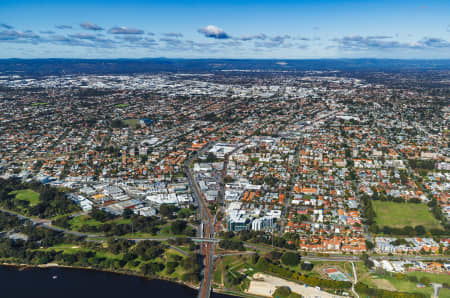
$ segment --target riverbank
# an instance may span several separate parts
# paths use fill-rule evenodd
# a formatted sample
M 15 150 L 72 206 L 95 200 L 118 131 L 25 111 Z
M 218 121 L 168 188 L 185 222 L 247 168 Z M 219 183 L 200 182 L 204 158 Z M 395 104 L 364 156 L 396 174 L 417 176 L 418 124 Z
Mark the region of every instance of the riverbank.
M 60 269 L 79 270 L 100 273 L 105 273 L 119 275 L 119 276 L 136 277 L 144 279 L 150 281 L 158 281 L 170 283 L 178 286 L 182 286 L 198 292 L 199 287 L 193 284 L 188 283 L 181 281 L 176 281 L 162 277 L 153 277 L 145 276 L 136 272 L 127 272 L 115 270 L 99 269 L 91 267 L 74 266 L 60 265 L 56 263 L 41 264 L 35 265 L 27 264 L 9 263 L 2 261 L 0 263 L 0 267 L 6 267 L 13 268 L 20 272 L 28 270 L 39 269 Z M 253 298 L 258 298 L 262 296 L 252 295 L 248 293 L 239 293 L 237 292 L 219 288 L 214 288 L 213 291 L 212 297 L 217 298 L 230 298 L 234 297 Z
M 61 265 L 56 263 L 40 264 L 36 265 L 30 264 L 8 263 L 3 261 L 0 263 L 0 267 L 8 267 L 17 269 L 19 271 L 23 271 L 29 269 L 52 269 L 50 268 L 79 270 L 95 272 L 102 273 L 109 273 L 118 275 L 142 278 L 149 281 L 153 280 L 166 282 L 186 287 L 192 290 L 198 291 L 200 286 L 193 284 L 189 283 L 178 280 L 174 280 L 163 277 L 158 276 L 152 277 L 146 276 L 137 272 L 127 271 L 112 270 L 90 267 L 75 266 Z M 225 289 L 215 288 L 213 290 L 213 297 L 221 298 L 242 297 L 246 298 L 253 297 L 259 297 L 261 296 L 250 295 L 246 293 L 239 293 L 231 291 Z
M 78 269 L 74 268 L 52 267 L 41 268 L 34 266 L 25 266 L 19 267 L 10 265 L 8 266 L 0 266 L 0 277 L 2 281 L 2 292 L 1 296 L 7 298 L 57 298 L 61 297 L 70 298 L 77 298 L 81 297 L 88 298 L 104 297 L 115 298 L 148 296 L 159 297 L 196 298 L 198 294 L 198 291 L 183 285 L 162 280 L 156 279 L 149 279 L 136 276 L 93 270 Z M 220 298 L 213 295 L 214 298 Z
M 18 269 L 19 271 L 22 270 L 36 268 L 61 268 L 82 270 L 86 270 L 100 272 L 104 272 L 121 275 L 132 276 L 141 278 L 149 280 L 157 280 L 169 282 L 185 286 L 197 291 L 199 290 L 199 286 L 189 283 L 178 280 L 174 280 L 163 276 L 148 276 L 141 274 L 137 272 L 106 269 L 90 267 L 77 266 L 61 265 L 56 263 L 40 264 L 36 265 L 28 264 L 8 263 L 4 261 L 0 263 L 0 266 L 14 267 Z

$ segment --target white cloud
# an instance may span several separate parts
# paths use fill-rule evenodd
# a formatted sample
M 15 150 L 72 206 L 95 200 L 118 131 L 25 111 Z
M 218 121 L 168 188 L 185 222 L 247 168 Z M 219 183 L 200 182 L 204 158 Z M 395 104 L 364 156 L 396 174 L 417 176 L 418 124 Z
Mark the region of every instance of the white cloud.
M 198 32 L 202 34 L 206 37 L 218 39 L 227 39 L 231 37 L 222 29 L 216 26 L 212 25 L 208 25 L 208 26 L 198 29 Z

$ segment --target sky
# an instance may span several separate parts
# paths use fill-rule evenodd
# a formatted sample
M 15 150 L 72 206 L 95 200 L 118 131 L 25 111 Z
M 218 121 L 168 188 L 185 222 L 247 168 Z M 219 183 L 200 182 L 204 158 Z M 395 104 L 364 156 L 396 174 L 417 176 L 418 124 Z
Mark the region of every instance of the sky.
M 450 0 L 368 0 L 364 1 L 346 0 L 320 0 L 272 1 L 266 0 L 190 1 L 186 0 L 146 1 L 129 0 L 125 1 L 47 0 L 32 1 L 18 0 L 0 0 L 0 58 L 134 58 L 157 57 L 180 58 L 253 58 L 276 59 L 343 58 L 359 58 L 450 59 Z

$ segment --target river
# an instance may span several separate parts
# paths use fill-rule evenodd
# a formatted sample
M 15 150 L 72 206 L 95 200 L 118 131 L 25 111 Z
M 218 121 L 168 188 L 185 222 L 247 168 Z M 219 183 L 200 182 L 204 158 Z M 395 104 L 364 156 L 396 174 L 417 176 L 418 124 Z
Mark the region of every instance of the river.
M 65 268 L 29 268 L 21 271 L 14 267 L 4 266 L 0 266 L 0 298 L 104 298 L 155 298 L 159 297 L 168 298 L 192 298 L 197 297 L 197 291 L 188 287 L 178 284 L 160 280 L 149 280 L 139 277 L 89 270 Z M 211 297 L 216 298 L 230 298 L 234 296 L 218 294 L 212 294 Z

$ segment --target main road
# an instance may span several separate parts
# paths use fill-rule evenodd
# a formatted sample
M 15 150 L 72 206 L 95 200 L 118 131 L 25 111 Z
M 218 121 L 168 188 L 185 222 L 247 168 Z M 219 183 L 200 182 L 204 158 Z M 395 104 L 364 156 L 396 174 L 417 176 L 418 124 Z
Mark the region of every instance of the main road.
M 199 208 L 200 222 L 199 231 L 202 233 L 201 238 L 208 239 L 213 237 L 214 229 L 214 220 L 209 210 L 204 196 L 194 178 L 190 168 L 191 163 L 200 155 L 204 153 L 208 150 L 209 146 L 205 146 L 186 160 L 183 167 L 191 188 L 198 203 Z M 214 243 L 207 241 L 202 241 L 200 245 L 201 249 L 200 250 L 204 258 L 203 278 L 200 287 L 198 297 L 201 298 L 209 298 L 211 291 L 211 284 L 213 269 Z

